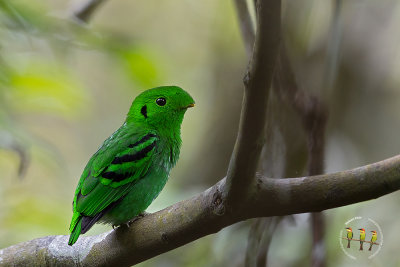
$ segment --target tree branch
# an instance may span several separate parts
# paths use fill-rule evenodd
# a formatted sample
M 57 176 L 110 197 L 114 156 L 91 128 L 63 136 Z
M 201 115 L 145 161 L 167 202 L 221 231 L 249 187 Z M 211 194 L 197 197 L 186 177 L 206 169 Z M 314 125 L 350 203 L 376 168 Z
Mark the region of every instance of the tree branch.
M 249 191 L 254 180 L 248 178 L 253 177 L 259 162 L 259 158 L 264 141 L 263 133 L 266 119 L 266 111 L 271 84 L 275 66 L 276 56 L 279 52 L 281 15 L 281 0 L 265 0 L 257 2 L 257 30 L 253 54 L 244 81 L 245 87 L 238 135 L 232 155 L 228 170 L 226 187 L 223 193 L 227 194 L 227 208 L 239 208 L 243 201 L 243 197 L 252 195 Z
M 299 213 L 320 211 L 373 199 L 400 189 L 400 155 L 380 162 L 351 170 L 329 174 L 298 178 L 274 179 L 256 175 L 256 182 L 251 189 L 254 193 L 252 198 L 244 199 L 244 205 L 246 209 L 224 212 L 224 195 L 222 191 L 225 186 L 225 178 L 209 189 L 190 199 L 175 204 L 161 211 L 148 215 L 132 224 L 130 228 L 122 227 L 99 236 L 87 237 L 81 237 L 75 245 L 71 247 L 67 245 L 68 236 L 51 236 L 37 239 L 16 245 L 0 250 L 0 265 L 13 266 L 129 266 L 171 250 L 207 235 L 215 233 L 227 226 L 246 219 L 257 217 L 266 217 Z

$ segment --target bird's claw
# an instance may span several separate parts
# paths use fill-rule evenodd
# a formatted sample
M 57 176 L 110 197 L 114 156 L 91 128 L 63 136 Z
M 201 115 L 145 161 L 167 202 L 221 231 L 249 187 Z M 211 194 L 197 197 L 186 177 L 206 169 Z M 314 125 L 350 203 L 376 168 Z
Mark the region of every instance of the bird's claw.
M 129 228 L 133 223 L 139 219 L 140 219 L 150 214 L 151 213 L 143 212 L 142 213 L 136 216 L 131 220 L 125 223 L 118 225 L 116 225 L 112 224 L 112 226 L 113 230 L 119 227 L 124 225 L 128 227 Z
M 150 214 L 151 213 L 143 212 L 142 212 L 131 220 L 126 223 L 126 224 L 129 228 L 131 224 L 132 224 L 139 219 L 140 219 Z

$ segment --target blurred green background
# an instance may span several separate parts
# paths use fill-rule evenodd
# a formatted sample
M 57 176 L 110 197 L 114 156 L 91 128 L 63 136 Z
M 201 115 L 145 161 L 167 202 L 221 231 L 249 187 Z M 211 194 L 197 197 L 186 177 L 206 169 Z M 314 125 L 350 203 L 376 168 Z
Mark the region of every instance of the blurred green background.
M 182 129 L 183 146 L 180 159 L 165 188 L 148 210 L 153 212 L 204 190 L 224 176 L 236 136 L 242 93 L 242 77 L 248 64 L 233 1 L 194 0 L 176 1 L 136 1 L 110 0 L 98 9 L 87 26 L 70 19 L 70 12 L 82 1 L 50 0 L 0 0 L 0 248 L 46 235 L 67 234 L 71 213 L 71 203 L 76 184 L 87 161 L 105 139 L 122 124 L 132 100 L 141 90 L 162 85 L 178 85 L 187 90 L 196 100 L 196 107 L 186 113 Z M 331 32 L 335 1 L 299 0 L 283 2 L 283 30 L 290 57 L 299 83 L 306 89 L 320 97 L 330 109 L 326 140 L 326 172 L 332 172 L 352 168 L 384 159 L 399 153 L 400 111 L 400 3 L 396 1 L 353 0 L 342 3 L 337 36 L 333 42 Z M 400 193 L 394 193 L 375 200 L 326 211 L 327 228 L 326 241 L 328 266 L 400 266 L 398 253 L 400 234 L 398 219 Z M 240 223 L 145 262 L 138 266 L 243 266 L 250 222 Z M 308 214 L 299 214 L 292 221 L 284 220 L 275 230 L 268 256 L 268 266 L 307 266 L 310 262 L 311 240 Z M 341 251 L 339 237 L 345 222 L 357 215 L 378 222 L 384 234 L 384 244 L 379 254 L 372 259 L 351 260 Z M 337 49 L 332 84 L 324 87 L 330 48 L 334 44 Z M 96 225 L 88 234 L 93 235 L 110 230 L 108 226 Z

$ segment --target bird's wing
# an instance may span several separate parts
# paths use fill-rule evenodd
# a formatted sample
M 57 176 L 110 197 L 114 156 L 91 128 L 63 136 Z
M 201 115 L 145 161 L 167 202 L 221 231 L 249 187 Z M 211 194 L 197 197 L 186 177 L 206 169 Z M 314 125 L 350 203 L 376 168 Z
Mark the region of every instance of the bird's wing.
M 115 134 L 105 141 L 101 148 L 94 154 L 86 167 L 82 175 L 75 193 L 74 204 L 74 212 L 79 212 L 81 216 L 91 217 L 97 221 L 107 210 L 107 208 L 121 199 L 128 193 L 131 187 L 135 182 L 146 174 L 155 153 L 155 149 L 158 139 L 154 133 L 150 133 L 133 135 L 124 134 L 117 131 Z

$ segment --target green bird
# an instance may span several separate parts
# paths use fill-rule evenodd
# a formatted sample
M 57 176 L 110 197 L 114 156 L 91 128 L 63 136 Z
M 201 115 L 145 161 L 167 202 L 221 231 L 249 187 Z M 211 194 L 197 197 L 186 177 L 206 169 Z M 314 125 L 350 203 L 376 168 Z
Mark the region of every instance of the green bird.
M 370 252 L 372 249 L 373 244 L 377 241 L 377 232 L 375 231 L 371 231 L 372 233 L 371 241 L 369 249 Z
M 365 240 L 365 230 L 366 229 L 362 228 L 357 230 L 361 231 L 360 232 L 360 246 L 359 250 L 363 250 L 363 243 Z
M 131 106 L 123 125 L 108 138 L 90 159 L 85 168 L 78 183 L 73 201 L 73 215 L 71 219 L 69 245 L 73 245 L 81 234 L 85 233 L 97 222 L 106 223 L 114 226 L 126 223 L 143 212 L 158 195 L 166 183 L 171 169 L 178 161 L 181 144 L 180 129 L 186 109 L 194 106 L 194 99 L 181 88 L 174 86 L 164 86 L 147 90 L 136 97 Z

